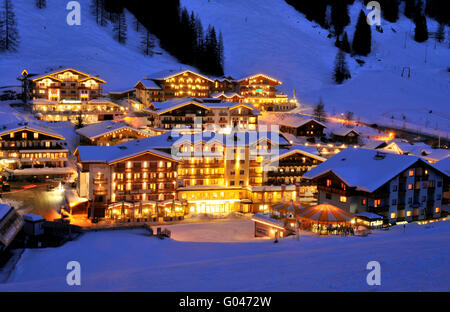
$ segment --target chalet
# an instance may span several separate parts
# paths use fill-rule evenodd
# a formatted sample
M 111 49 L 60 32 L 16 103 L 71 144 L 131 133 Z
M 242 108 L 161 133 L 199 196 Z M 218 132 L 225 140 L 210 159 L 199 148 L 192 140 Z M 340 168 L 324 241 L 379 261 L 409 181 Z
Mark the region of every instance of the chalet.
M 297 114 L 277 114 L 268 114 L 264 116 L 266 121 L 273 124 L 278 124 L 281 132 L 290 134 L 296 137 L 319 137 L 319 138 L 323 136 L 323 131 L 326 127 L 326 125 L 320 122 L 313 119 L 305 118 Z
M 445 172 L 450 175 L 450 156 L 448 156 L 448 157 L 439 161 L 434 164 L 437 168 L 444 172 Z M 444 205 L 449 205 L 450 203 L 450 183 L 449 181 L 445 182 L 444 180 L 444 191 L 443 189 L 444 195 Z M 447 207 L 447 211 L 449 211 L 449 207 Z
M 284 222 L 271 218 L 267 215 L 258 213 L 252 217 L 252 221 L 254 221 L 254 233 L 255 237 L 260 237 L 279 238 L 287 236 L 290 232 L 285 226 Z
M 286 149 L 279 149 L 279 156 L 274 158 L 270 162 L 269 170 L 265 172 L 266 174 L 265 180 L 267 185 L 278 185 L 303 184 L 300 193 L 311 192 L 315 192 L 317 188 L 313 187 L 313 190 L 308 189 L 311 187 L 309 180 L 304 181 L 302 178 L 303 174 L 325 161 L 326 161 L 326 158 L 321 157 L 315 147 L 307 147 L 303 145 L 294 145 Z
M 257 108 L 264 110 L 278 110 L 274 108 L 275 106 L 290 103 L 287 95 L 277 94 L 277 86 L 282 84 L 282 82 L 270 76 L 262 74 L 256 74 L 236 80 L 236 83 L 239 87 L 239 92 L 244 98 L 244 102 L 253 104 Z
M 17 212 L 14 208 L 8 205 L 0 203 L 0 251 L 8 247 L 23 227 L 24 223 L 23 219 Z
M 152 74 L 136 83 L 135 87 L 136 98 L 148 107 L 152 102 L 164 102 L 176 98 L 190 97 L 201 98 L 217 98 L 223 101 L 248 103 L 254 105 L 257 109 L 264 110 L 280 111 L 293 109 L 297 104 L 296 100 L 289 100 L 286 94 L 277 91 L 276 86 L 281 84 L 281 82 L 273 78 L 263 74 L 258 74 L 246 77 L 236 80 L 231 77 L 227 77 L 218 79 L 213 79 L 190 70 L 178 71 L 168 70 L 161 72 Z
M 446 149 L 434 149 L 430 146 L 424 143 L 420 142 L 416 143 L 412 143 L 400 141 L 393 141 L 390 143 L 381 150 L 400 154 L 407 155 L 411 155 L 418 156 L 423 158 L 431 163 L 435 163 L 442 159 L 446 158 L 446 157 L 450 156 L 450 150 Z
M 148 77 L 138 82 L 135 86 L 136 92 L 136 96 L 140 101 L 146 105 L 148 105 L 153 102 L 162 102 L 170 100 L 174 98 L 189 97 L 196 97 L 198 98 L 209 97 L 214 85 L 214 80 L 190 70 L 186 70 L 179 72 L 172 70 L 168 70 L 152 74 Z
M 55 131 L 26 123 L 13 124 L 7 125 L 0 128 L 0 155 L 1 163 L 6 171 L 12 176 L 16 178 L 24 178 L 32 176 L 41 176 L 64 177 L 69 176 L 74 173 L 72 169 L 68 167 L 68 155 L 69 151 L 66 146 L 67 144 L 64 137 Z
M 302 177 L 311 179 L 317 184 L 319 195 L 319 203 L 330 203 L 348 212 L 355 213 L 366 211 L 382 215 L 387 222 L 394 223 L 401 221 L 410 221 L 441 217 L 444 182 L 448 181 L 448 174 L 442 171 L 420 158 L 415 156 L 400 155 L 372 150 L 357 148 L 348 148 L 308 172 Z
M 97 123 L 88 125 L 75 131 L 81 136 L 80 143 L 82 145 L 115 145 L 123 143 L 130 140 L 140 139 L 145 138 L 151 135 L 147 133 L 120 122 L 108 121 L 105 121 Z
M 359 139 L 360 135 L 357 131 L 351 128 L 345 127 L 339 127 L 341 128 L 334 129 L 331 133 L 332 139 L 335 141 L 347 144 L 355 145 L 359 143 Z
M 104 80 L 92 75 L 75 70 L 75 69 L 68 68 L 58 71 L 44 74 L 33 78 L 31 91 L 33 99 L 44 99 L 55 102 L 58 102 L 64 99 L 69 100 L 78 100 L 84 102 L 97 98 L 102 95 Z
M 177 129 L 181 128 L 188 129 L 195 129 L 196 126 L 206 130 L 212 130 L 237 128 L 241 129 L 256 130 L 258 117 L 261 113 L 250 104 L 242 103 L 223 102 L 219 99 L 182 98 L 160 103 L 153 103 L 156 110 L 155 121 L 154 123 L 156 128 L 169 129 Z

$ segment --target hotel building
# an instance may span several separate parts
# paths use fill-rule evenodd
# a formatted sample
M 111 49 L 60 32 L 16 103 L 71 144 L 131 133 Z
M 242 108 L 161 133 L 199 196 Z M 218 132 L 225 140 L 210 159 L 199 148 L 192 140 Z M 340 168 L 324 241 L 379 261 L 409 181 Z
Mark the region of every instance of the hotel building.
M 47 129 L 37 126 L 19 123 L 20 124 L 6 125 L 0 128 L 0 166 L 12 177 L 19 179 L 34 177 L 42 179 L 46 177 L 55 177 L 59 178 L 71 176 L 76 171 L 68 166 L 68 155 L 69 151 L 66 147 L 65 138 L 52 130 Z

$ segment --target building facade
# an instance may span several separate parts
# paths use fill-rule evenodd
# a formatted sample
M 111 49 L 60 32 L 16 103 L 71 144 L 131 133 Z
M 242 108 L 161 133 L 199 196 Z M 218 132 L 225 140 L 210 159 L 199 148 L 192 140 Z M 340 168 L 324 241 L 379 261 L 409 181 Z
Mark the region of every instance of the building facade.
M 10 174 L 10 176 L 19 179 L 33 177 L 35 176 L 40 178 L 47 177 L 66 177 L 74 174 L 74 170 L 68 167 L 68 155 L 69 151 L 66 147 L 65 138 L 56 132 L 36 126 L 26 124 L 21 124 L 5 126 L 0 131 L 0 166 Z
M 319 196 L 319 203 L 329 203 L 351 213 L 370 212 L 383 216 L 385 221 L 391 223 L 420 220 L 441 217 L 444 184 L 448 182 L 448 175 L 420 158 L 414 156 L 398 155 L 376 151 L 352 148 L 348 148 L 305 174 L 305 177 L 312 179 L 317 185 Z

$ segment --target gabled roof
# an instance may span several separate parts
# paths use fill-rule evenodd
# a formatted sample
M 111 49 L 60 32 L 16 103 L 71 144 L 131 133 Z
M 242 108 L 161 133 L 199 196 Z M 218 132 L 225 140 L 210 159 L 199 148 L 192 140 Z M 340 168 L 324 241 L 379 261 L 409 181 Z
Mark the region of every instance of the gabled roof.
M 252 79 L 261 76 L 265 78 L 273 81 L 277 83 L 278 84 L 282 84 L 282 82 L 274 78 L 264 74 L 260 73 L 256 74 L 244 77 L 236 81 L 241 82 L 247 79 Z
M 148 76 L 147 79 L 161 80 L 165 80 L 184 73 L 188 72 L 190 73 L 201 77 L 212 82 L 214 82 L 215 81 L 208 77 L 188 69 L 180 71 L 174 70 L 166 70 L 154 73 Z
M 211 97 L 216 98 L 223 96 L 227 98 L 232 98 L 236 96 L 240 97 L 238 98 L 242 98 L 244 97 L 235 92 L 227 92 L 221 91 L 223 92 L 215 92 L 211 94 Z
M 327 127 L 326 125 L 316 120 L 309 118 L 305 118 L 298 114 L 286 113 L 281 114 L 277 113 L 275 114 L 267 114 L 264 116 L 264 120 L 269 123 L 277 124 L 282 125 L 289 127 L 297 128 L 302 126 L 310 122 L 313 122 L 322 126 L 325 128 Z
M 143 79 L 136 83 L 135 88 L 140 84 L 141 84 L 147 89 L 154 89 L 161 90 L 161 88 L 157 83 L 150 79 Z
M 137 132 L 145 136 L 149 136 L 149 134 L 127 125 L 119 122 L 109 121 L 104 121 L 97 123 L 88 125 L 82 128 L 76 130 L 77 133 L 92 140 L 93 139 L 97 138 L 122 129 L 126 129 Z
M 350 133 L 353 132 L 357 135 L 360 135 L 355 129 L 346 127 L 340 127 L 338 128 L 333 130 L 332 133 L 333 134 L 339 136 L 346 136 Z
M 434 166 L 442 171 L 447 172 L 445 173 L 450 174 L 450 156 L 447 157 L 435 163 Z
M 449 175 L 416 156 L 401 155 L 390 153 L 383 153 L 377 150 L 372 150 L 360 148 L 347 148 L 311 170 L 304 174 L 303 177 L 313 179 L 331 172 L 335 175 L 350 187 L 354 187 L 358 190 L 369 192 L 373 192 L 405 170 L 418 162 L 422 162 L 447 176 Z
M 80 75 L 85 77 L 77 81 L 81 81 L 80 82 L 87 80 L 92 79 L 99 81 L 103 83 L 107 82 L 99 78 L 76 70 L 71 68 L 67 68 L 59 71 L 48 73 L 38 76 L 34 77 L 33 81 L 42 80 L 40 79 L 47 78 L 56 80 L 60 82 L 64 81 L 56 77 L 58 74 L 69 71 Z
M 302 145 L 293 145 L 291 148 L 287 149 L 280 149 L 279 152 L 279 156 L 272 159 L 271 159 L 270 163 L 272 163 L 281 159 L 297 153 L 316 159 L 322 162 L 326 161 L 327 159 L 318 155 L 319 154 L 316 148 L 314 147 L 309 147 Z
M 4 204 L 0 203 L 0 221 L 4 219 L 2 218 L 6 218 L 5 217 L 13 208 L 6 204 Z
M 245 107 L 253 111 L 255 115 L 259 115 L 260 113 L 252 104 L 246 103 L 238 103 L 223 101 L 219 99 L 213 98 L 215 99 L 201 98 L 203 99 L 195 98 L 175 98 L 168 101 L 162 102 L 153 102 L 156 109 L 156 112 L 160 115 L 167 112 L 192 104 L 208 110 L 215 108 L 222 108 L 231 110 L 237 108 L 241 106 Z
M 61 140 L 65 140 L 65 138 L 59 133 L 36 125 L 14 124 L 9 124 L 7 125 L 2 126 L 4 127 L 0 127 L 0 136 L 7 134 L 13 133 L 24 130 L 27 130 L 45 135 L 54 137 Z

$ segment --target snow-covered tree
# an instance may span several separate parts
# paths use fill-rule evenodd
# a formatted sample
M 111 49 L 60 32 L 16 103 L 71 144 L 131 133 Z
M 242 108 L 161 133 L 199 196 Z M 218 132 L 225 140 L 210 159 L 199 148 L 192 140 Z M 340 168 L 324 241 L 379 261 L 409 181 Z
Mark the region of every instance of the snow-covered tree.
M 150 32 L 147 30 L 145 30 L 145 32 L 142 37 L 141 43 L 141 47 L 142 51 L 145 55 L 152 56 L 153 54 L 153 50 L 155 46 L 154 39 Z
M 366 16 L 363 10 L 361 10 L 359 16 L 356 27 L 353 39 L 352 45 L 352 49 L 355 54 L 366 56 L 371 52 L 371 29 L 369 24 L 367 23 Z
M 320 122 L 324 120 L 326 116 L 325 106 L 323 102 L 322 98 L 320 98 L 318 103 L 315 107 L 314 110 L 314 114 L 317 120 Z
M 418 42 L 423 42 L 427 40 L 428 40 L 428 31 L 426 19 L 424 15 L 422 14 L 417 14 L 414 20 L 415 27 L 414 40 Z
M 42 9 L 46 8 L 46 0 L 36 0 L 36 7 L 40 9 Z
M 333 76 L 336 83 L 341 84 L 347 79 L 351 78 L 351 76 L 346 63 L 345 56 L 344 52 L 341 50 L 339 50 L 336 57 L 335 66 Z
M 116 22 L 115 22 L 113 30 L 114 30 L 114 38 L 120 43 L 125 44 L 127 39 L 127 30 L 126 17 L 123 11 L 122 13 L 118 14 L 118 17 Z
M 0 50 L 7 51 L 16 51 L 19 44 L 19 36 L 17 28 L 17 23 L 11 0 L 4 0 L 3 5 L 0 12 Z
M 102 26 L 106 26 L 107 22 L 107 17 L 105 9 L 105 0 L 92 0 L 91 9 L 92 15 L 96 18 L 96 22 L 97 24 Z

